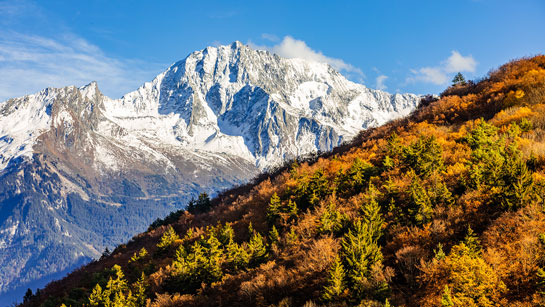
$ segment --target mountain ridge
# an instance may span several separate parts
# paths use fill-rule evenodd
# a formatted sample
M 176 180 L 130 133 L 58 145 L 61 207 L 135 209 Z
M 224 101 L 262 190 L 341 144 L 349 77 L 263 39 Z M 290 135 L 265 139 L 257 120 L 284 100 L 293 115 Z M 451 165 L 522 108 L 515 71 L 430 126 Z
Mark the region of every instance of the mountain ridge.
M 211 194 L 248 181 L 261 171 L 308 153 L 330 150 L 353 137 L 361 130 L 407 114 L 419 103 L 420 97 L 410 94 L 403 95 L 371 90 L 347 80 L 328 65 L 297 59 L 285 59 L 265 51 L 256 51 L 238 42 L 227 46 L 211 47 L 192 53 L 182 61 L 176 62 L 150 82 L 118 99 L 112 99 L 101 94 L 96 81 L 82 87 L 47 88 L 35 94 L 8 100 L 0 104 L 0 181 L 4 184 L 0 199 L 0 246 L 3 250 L 0 266 L 8 269 L 0 270 L 0 292 L 47 275 L 53 256 L 34 257 L 33 250 L 38 254 L 64 240 L 71 259 L 58 261 L 61 271 L 81 257 L 96 258 L 105 247 L 123 242 L 146 227 L 153 220 L 185 205 L 192 198 L 204 191 Z M 39 217 L 27 212 L 42 212 L 44 223 L 38 222 Z M 44 271 L 32 271 L 34 267 L 45 267 Z M 20 277 L 20 270 L 32 272 Z M 91 216 L 100 217 L 100 222 L 93 220 Z

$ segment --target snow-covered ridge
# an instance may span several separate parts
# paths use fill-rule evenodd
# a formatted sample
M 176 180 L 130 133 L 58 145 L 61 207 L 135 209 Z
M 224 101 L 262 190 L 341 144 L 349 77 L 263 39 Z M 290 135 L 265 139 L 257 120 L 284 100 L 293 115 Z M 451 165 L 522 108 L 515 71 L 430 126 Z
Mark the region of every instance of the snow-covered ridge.
M 155 146 L 190 149 L 194 151 L 226 154 L 242 158 L 263 169 L 299 155 L 319 150 L 329 150 L 356 135 L 359 130 L 382 124 L 389 120 L 406 115 L 416 107 L 420 98 L 413 94 L 392 95 L 382 91 L 372 90 L 348 80 L 328 65 L 299 59 L 286 59 L 265 51 L 252 49 L 238 42 L 230 45 L 206 48 L 192 53 L 187 58 L 174 64 L 150 82 L 116 100 L 103 96 L 94 82 L 81 88 L 46 89 L 36 94 L 0 103 L 0 169 L 5 168 L 10 160 L 20 156 L 31 157 L 36 139 L 48 129 L 58 128 L 61 123 L 66 130 L 79 115 L 65 106 L 56 114 L 51 114 L 52 105 L 60 96 L 64 100 L 79 97 L 82 103 L 94 101 L 88 112 L 100 112 L 100 122 L 93 133 L 114 140 L 120 146 L 137 146 L 154 157 L 164 156 L 144 143 L 151 143 Z M 96 163 L 106 168 L 124 167 L 117 162 L 111 148 L 96 143 L 96 159 L 108 159 Z M 79 95 L 74 96 L 74 91 L 79 91 Z

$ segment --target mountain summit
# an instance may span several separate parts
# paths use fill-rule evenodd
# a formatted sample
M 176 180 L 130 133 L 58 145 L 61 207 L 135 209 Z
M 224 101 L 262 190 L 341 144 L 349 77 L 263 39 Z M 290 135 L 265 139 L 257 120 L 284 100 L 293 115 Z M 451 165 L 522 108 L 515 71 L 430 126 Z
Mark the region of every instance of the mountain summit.
M 193 53 L 135 91 L 115 100 L 103 95 L 95 82 L 83 87 L 48 88 L 36 94 L 8 100 L 0 104 L 0 293 L 18 294 L 29 286 L 39 286 L 80 264 L 100 256 L 103 249 L 125 241 L 145 228 L 151 221 L 185 205 L 189 199 L 203 192 L 212 194 L 237 184 L 245 183 L 260 172 L 311 152 L 326 151 L 354 137 L 359 131 L 408 114 L 419 104 L 419 97 L 411 94 L 389 94 L 351 82 L 328 65 L 299 59 L 288 59 L 235 42 L 231 45 L 207 48 Z

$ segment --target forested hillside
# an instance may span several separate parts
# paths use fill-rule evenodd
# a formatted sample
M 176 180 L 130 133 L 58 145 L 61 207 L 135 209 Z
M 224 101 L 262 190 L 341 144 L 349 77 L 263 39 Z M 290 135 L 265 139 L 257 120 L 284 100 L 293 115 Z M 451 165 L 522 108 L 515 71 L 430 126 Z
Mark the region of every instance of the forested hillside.
M 210 201 L 205 194 L 190 204 L 187 211 L 181 211 L 153 224 L 147 232 L 137 236 L 111 253 L 33 295 L 28 294 L 23 305 L 34 306 L 223 306 L 249 305 L 274 306 L 354 305 L 371 306 L 537 306 L 545 304 L 545 55 L 509 62 L 476 82 L 460 80 L 444 91 L 439 99 L 427 98 L 410 117 L 362 132 L 353 143 L 337 148 L 334 152 L 295 163 L 257 179 L 254 184 L 233 189 Z

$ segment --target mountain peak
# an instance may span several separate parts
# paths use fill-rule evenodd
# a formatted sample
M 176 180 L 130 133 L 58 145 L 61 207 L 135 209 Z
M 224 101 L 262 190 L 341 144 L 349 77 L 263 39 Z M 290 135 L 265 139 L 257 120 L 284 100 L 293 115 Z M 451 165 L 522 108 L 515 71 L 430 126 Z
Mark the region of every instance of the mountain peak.
M 81 92 L 83 97 L 85 97 L 91 100 L 95 99 L 97 96 L 101 95 L 101 92 L 99 90 L 98 85 L 96 81 L 93 81 L 88 84 L 79 88 L 79 89 Z
M 239 49 L 245 46 L 247 46 L 243 44 L 243 43 L 237 40 L 235 41 L 230 45 L 232 49 Z
M 0 190 L 0 207 L 11 200 L 3 196 L 21 193 L 33 199 L 33 208 L 44 214 L 44 224 L 34 229 L 35 221 L 27 219 L 16 210 L 8 216 L 14 220 L 0 226 L 0 265 L 0 292 L 42 275 L 32 275 L 36 267 L 47 267 L 52 258 L 45 257 L 35 262 L 27 262 L 34 253 L 60 248 L 57 243 L 72 238 L 63 255 L 78 255 L 71 258 L 63 258 L 65 264 L 75 265 L 85 257 L 97 257 L 97 250 L 128 239 L 136 230 L 146 226 L 159 215 L 166 214 L 201 192 L 216 193 L 233 185 L 245 183 L 261 171 L 312 152 L 327 151 L 352 138 L 361 130 L 405 115 L 414 110 L 420 99 L 415 95 L 394 95 L 372 90 L 348 80 L 326 64 L 297 59 L 282 58 L 267 51 L 255 50 L 237 41 L 229 45 L 211 47 L 194 52 L 136 90 L 115 100 L 102 96 L 95 81 L 79 88 L 73 86 L 43 91 L 37 94 L 15 99 L 0 106 L 0 178 L 8 178 L 0 186 L 10 190 Z M 6 167 L 10 161 L 39 174 L 22 179 L 16 169 Z M 28 264 L 19 266 L 27 273 L 8 271 L 11 261 Z M 101 224 L 88 217 L 89 212 L 99 212 L 98 219 L 108 216 Z M 5 231 L 16 224 L 21 230 L 12 236 Z M 35 243 L 23 246 L 30 236 Z M 46 273 L 68 268 L 59 266 Z M 39 167 L 46 166 L 51 175 Z M 121 205 L 124 213 L 119 215 Z

